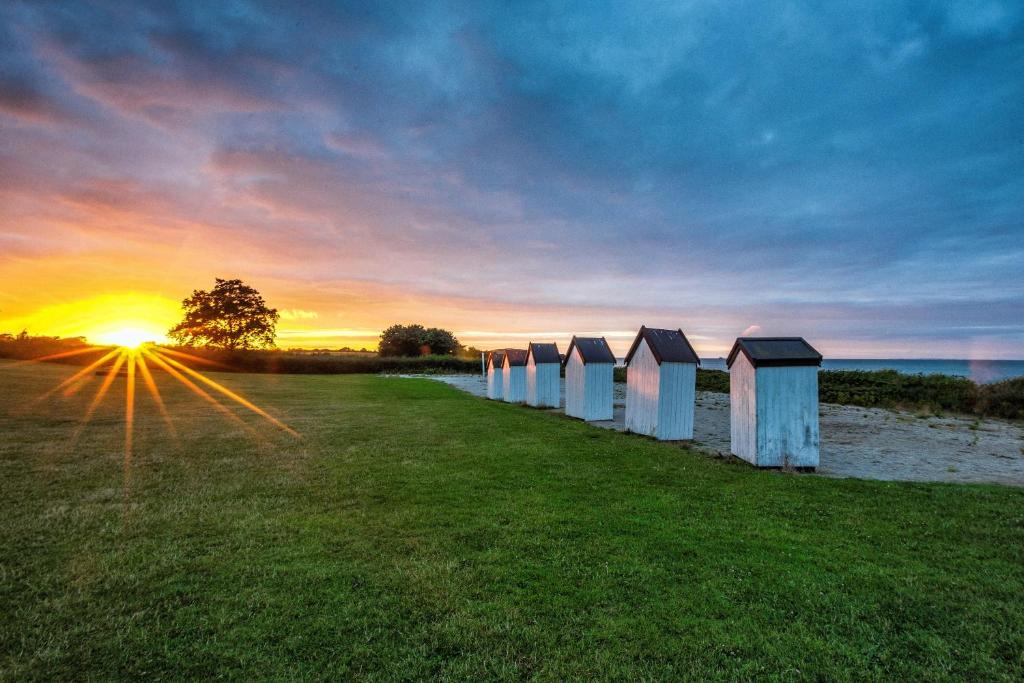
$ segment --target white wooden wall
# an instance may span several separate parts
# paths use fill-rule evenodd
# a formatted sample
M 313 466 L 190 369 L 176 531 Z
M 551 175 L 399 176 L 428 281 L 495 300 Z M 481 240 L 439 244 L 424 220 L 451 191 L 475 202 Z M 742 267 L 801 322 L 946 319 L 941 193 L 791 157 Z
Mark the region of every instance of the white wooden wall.
M 495 368 L 492 364 L 488 364 L 487 373 L 487 398 L 495 400 L 502 400 L 504 396 L 503 385 L 503 373 L 501 368 Z
M 509 366 L 507 363 L 503 368 L 503 397 L 506 402 L 515 403 L 521 403 L 525 401 L 526 397 L 526 366 Z
M 550 363 L 534 364 L 531 356 L 526 369 L 526 404 L 537 407 L 560 407 L 561 400 L 560 371 L 560 364 Z
M 565 370 L 565 413 L 570 416 L 584 419 L 584 391 L 585 367 L 579 355 L 578 349 L 574 348 L 566 363 Z
M 688 440 L 693 438 L 695 401 L 696 363 L 666 363 L 661 364 L 659 412 L 655 437 L 661 440 Z
M 763 367 L 756 370 L 757 378 L 758 466 L 779 467 L 787 464 L 794 467 L 817 467 L 819 463 L 820 444 L 818 398 L 818 368 L 813 366 L 793 366 L 789 367 Z
M 642 339 L 627 368 L 627 391 L 625 415 L 625 428 L 630 431 L 651 436 L 655 435 L 658 423 L 659 401 L 660 369 L 646 341 Z
M 739 354 L 730 370 L 731 442 L 733 454 L 759 467 L 781 467 L 787 464 L 794 467 L 818 467 L 820 458 L 820 442 L 818 396 L 818 368 L 813 366 L 765 367 L 754 369 L 744 354 Z
M 739 353 L 729 371 L 730 377 L 730 406 L 731 450 L 734 455 L 753 464 L 758 464 L 757 455 L 757 399 L 755 369 L 743 353 Z
M 574 347 L 573 352 L 566 365 L 566 406 L 565 410 L 567 415 L 589 421 L 611 420 L 613 416 L 613 363 L 591 363 L 584 365 L 579 354 L 578 348 Z
M 680 440 L 693 438 L 696 368 L 694 363 L 664 363 L 659 366 L 645 339 L 641 341 L 630 362 L 627 373 L 627 392 L 625 425 L 627 430 L 655 437 L 660 440 Z

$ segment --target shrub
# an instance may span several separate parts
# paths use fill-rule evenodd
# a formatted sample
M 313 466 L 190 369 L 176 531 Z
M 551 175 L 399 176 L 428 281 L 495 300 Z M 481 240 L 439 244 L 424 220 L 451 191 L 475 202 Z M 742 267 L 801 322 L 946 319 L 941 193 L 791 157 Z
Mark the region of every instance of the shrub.
M 1024 376 L 991 384 L 981 385 L 978 389 L 978 397 L 976 408 L 977 414 L 1014 419 L 1024 419 Z
M 386 357 L 414 357 L 424 355 L 456 355 L 461 348 L 457 339 L 451 332 L 438 328 L 425 328 L 421 325 L 393 325 L 382 332 L 379 350 L 380 355 Z
M 891 370 L 867 371 L 822 371 L 819 375 L 819 397 L 822 402 L 874 407 L 901 407 L 951 411 L 965 413 L 973 412 L 977 396 L 978 387 L 970 379 L 943 375 L 910 375 Z
M 729 393 L 730 388 L 728 372 L 719 370 L 707 370 L 698 368 L 696 378 L 696 387 L 697 391 L 702 391 L 718 393 Z

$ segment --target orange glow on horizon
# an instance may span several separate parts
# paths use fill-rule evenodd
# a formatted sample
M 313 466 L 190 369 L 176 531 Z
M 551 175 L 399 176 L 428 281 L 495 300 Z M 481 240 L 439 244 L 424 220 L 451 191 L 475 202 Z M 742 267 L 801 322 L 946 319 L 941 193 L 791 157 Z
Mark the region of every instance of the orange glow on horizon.
M 180 302 L 164 296 L 134 292 L 121 292 L 97 295 L 89 298 L 44 306 L 19 316 L 2 320 L 3 331 L 18 332 L 25 328 L 32 334 L 66 337 L 85 337 L 91 344 L 112 345 L 134 348 L 146 342 L 167 343 L 166 333 L 181 317 Z

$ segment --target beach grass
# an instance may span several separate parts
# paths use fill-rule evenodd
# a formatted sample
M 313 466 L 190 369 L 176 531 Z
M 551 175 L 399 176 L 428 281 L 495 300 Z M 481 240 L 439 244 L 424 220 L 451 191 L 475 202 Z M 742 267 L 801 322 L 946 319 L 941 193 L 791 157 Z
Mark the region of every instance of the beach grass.
M 177 437 L 172 439 L 151 398 L 139 387 L 131 459 L 126 458 L 123 378 L 72 442 L 99 378 L 77 396 L 30 402 L 77 369 L 66 365 L 0 363 L 0 680 L 222 679 L 673 680 L 1020 680 L 1024 675 L 1024 491 L 1008 487 L 874 482 L 768 472 L 639 437 L 598 429 L 557 415 L 478 399 L 432 380 L 353 375 L 216 374 L 212 377 L 284 420 L 302 436 L 295 438 L 241 408 L 231 408 L 245 424 L 230 420 L 161 373 L 157 376 Z

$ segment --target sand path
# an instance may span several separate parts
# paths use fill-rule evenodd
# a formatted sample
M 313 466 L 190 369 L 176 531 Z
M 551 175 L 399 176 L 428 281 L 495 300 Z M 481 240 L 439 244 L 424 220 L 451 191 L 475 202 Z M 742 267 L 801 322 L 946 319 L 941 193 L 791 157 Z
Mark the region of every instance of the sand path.
M 818 475 L 884 480 L 990 483 L 1024 486 L 1024 425 L 998 420 L 956 416 L 921 417 L 909 412 L 828 404 L 821 404 L 821 454 Z M 729 397 L 724 394 L 697 392 L 694 447 L 718 455 L 728 455 L 730 450 Z M 486 382 L 482 376 L 472 375 L 425 376 L 443 382 L 478 396 L 486 396 Z M 597 427 L 624 430 L 625 385 L 618 382 L 615 386 L 615 417 L 612 421 L 591 423 Z

